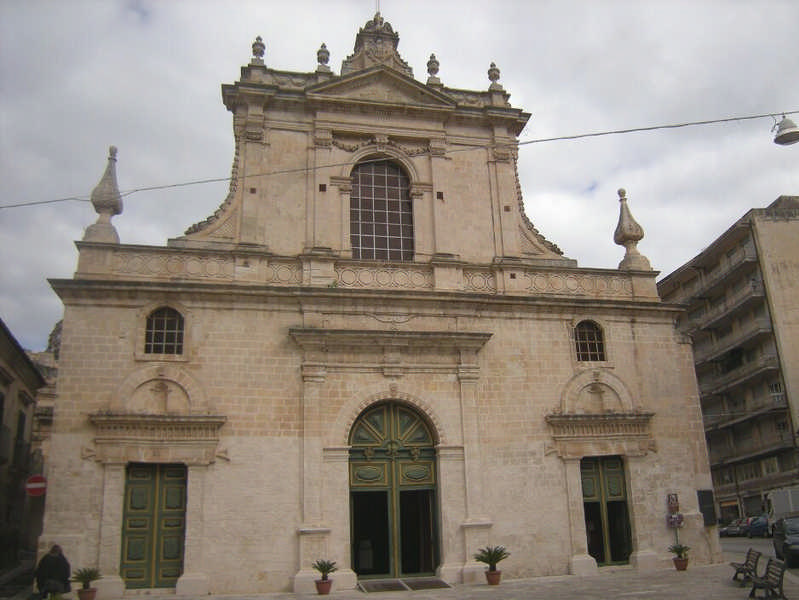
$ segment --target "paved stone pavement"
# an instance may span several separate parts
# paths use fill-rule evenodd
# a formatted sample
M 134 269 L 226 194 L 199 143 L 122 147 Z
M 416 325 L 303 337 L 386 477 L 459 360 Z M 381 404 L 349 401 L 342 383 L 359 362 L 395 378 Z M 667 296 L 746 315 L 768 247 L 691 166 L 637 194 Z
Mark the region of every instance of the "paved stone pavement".
M 503 581 L 500 586 L 474 585 L 460 585 L 453 588 L 421 591 L 365 593 L 355 590 L 336 590 L 334 585 L 331 600 L 408 600 L 615 600 L 679 600 L 686 599 L 709 600 L 746 600 L 750 587 L 742 587 L 731 581 L 732 569 L 725 563 L 707 566 L 689 567 L 687 571 L 663 570 L 642 574 L 629 567 L 614 568 L 610 571 L 603 569 L 598 575 L 581 577 L 573 576 L 559 576 Z M 206 600 L 309 600 L 318 596 L 285 593 L 254 595 L 228 595 L 202 596 Z M 799 577 L 786 572 L 784 588 L 786 597 L 791 600 L 799 600 Z M 175 595 L 158 596 L 150 594 L 139 596 L 126 594 L 125 599 L 136 598 L 151 600 L 177 600 Z M 17 596 L 18 600 L 28 598 L 26 594 Z

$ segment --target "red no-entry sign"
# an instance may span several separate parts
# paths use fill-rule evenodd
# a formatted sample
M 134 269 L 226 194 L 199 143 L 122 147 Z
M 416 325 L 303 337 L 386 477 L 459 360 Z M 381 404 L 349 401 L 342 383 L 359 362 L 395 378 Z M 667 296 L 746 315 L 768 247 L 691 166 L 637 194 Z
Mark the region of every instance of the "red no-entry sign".
M 47 479 L 42 475 L 31 475 L 26 481 L 26 486 L 25 486 L 28 496 L 41 496 L 45 494 L 47 485 Z

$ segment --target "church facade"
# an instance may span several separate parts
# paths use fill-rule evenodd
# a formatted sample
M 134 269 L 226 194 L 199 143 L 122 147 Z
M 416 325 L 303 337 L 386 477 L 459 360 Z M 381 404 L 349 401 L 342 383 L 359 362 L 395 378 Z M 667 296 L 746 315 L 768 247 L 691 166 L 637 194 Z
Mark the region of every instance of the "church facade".
M 221 87 L 224 104 L 233 114 L 235 153 L 229 194 L 216 212 L 162 247 L 121 244 L 110 218 L 123 212 L 115 177 L 116 149 L 92 197 L 99 219 L 85 231 L 74 278 L 50 282 L 65 304 L 57 394 L 48 463 L 49 486 L 42 547 L 58 541 L 75 566 L 99 566 L 101 599 L 130 589 L 175 588 L 178 594 L 311 591 L 316 558 L 336 560 L 335 587 L 342 589 L 370 579 L 435 576 L 452 583 L 480 581 L 484 567 L 471 558 L 480 547 L 502 543 L 512 555 L 500 565 L 507 578 L 593 572 L 605 565 L 629 563 L 643 570 L 668 567 L 676 532 L 666 523 L 669 512 L 680 514 L 679 540 L 691 546 L 695 564 L 720 558 L 714 520 L 699 511 L 703 491 L 712 489 L 690 344 L 673 328 L 677 307 L 660 302 L 651 265 L 635 248 L 644 233 L 631 215 L 622 189 L 615 241 L 627 249 L 618 270 L 581 268 L 536 230 L 524 211 L 516 164 L 517 140 L 530 115 L 512 106 L 492 63 L 485 91 L 469 91 L 443 86 L 434 55 L 422 84 L 398 53 L 398 35 L 379 13 L 357 33 L 354 51 L 334 74 L 323 44 L 315 72 L 285 72 L 266 66 L 260 37 L 238 82 Z

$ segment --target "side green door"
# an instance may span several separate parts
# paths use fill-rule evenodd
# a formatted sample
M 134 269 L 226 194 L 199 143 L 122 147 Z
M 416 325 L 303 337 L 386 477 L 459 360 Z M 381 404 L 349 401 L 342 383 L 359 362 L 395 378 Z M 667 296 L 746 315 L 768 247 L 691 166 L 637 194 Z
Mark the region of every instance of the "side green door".
M 178 577 L 182 574 L 185 527 L 187 473 L 185 465 L 175 464 L 130 464 L 127 469 L 122 534 L 122 551 L 120 572 L 127 588 L 164 588 L 175 587 Z
M 588 552 L 596 561 L 598 565 L 623 564 L 628 562 L 632 549 L 630 524 L 626 493 L 626 485 L 623 460 L 617 456 L 583 458 L 581 462 L 581 474 Z

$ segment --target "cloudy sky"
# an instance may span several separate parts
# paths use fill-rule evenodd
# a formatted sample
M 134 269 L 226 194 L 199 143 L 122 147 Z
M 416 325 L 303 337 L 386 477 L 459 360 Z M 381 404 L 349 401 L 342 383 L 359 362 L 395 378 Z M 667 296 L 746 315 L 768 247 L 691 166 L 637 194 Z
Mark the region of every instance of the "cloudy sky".
M 229 176 L 233 153 L 232 121 L 221 102 L 220 83 L 233 83 L 251 56 L 251 45 L 257 34 L 265 38 L 267 66 L 284 70 L 313 71 L 318 48 L 325 41 L 334 72 L 352 49 L 356 32 L 375 13 L 376 0 L 276 1 L 28 0 L 24 2 L 0 1 L 0 206 L 77 197 L 84 199 L 0 210 L 0 315 L 24 347 L 40 351 L 63 309 L 45 279 L 71 277 L 78 257 L 73 243 L 97 217 L 86 200 L 104 170 L 109 144 L 119 146 L 118 178 L 121 190 Z M 799 110 L 799 57 L 797 39 L 799 3 L 794 0 L 702 1 L 379 0 L 382 14 L 400 34 L 399 52 L 424 82 L 427 58 L 434 51 L 441 64 L 439 76 L 447 87 L 487 89 L 487 67 L 494 60 L 513 104 L 533 114 L 520 141 L 627 128 Z M 662 276 L 688 260 L 750 208 L 765 206 L 781 194 L 799 195 L 799 145 L 781 147 L 772 143 L 772 118 L 726 124 L 525 145 L 520 148 L 520 172 L 527 214 L 539 230 L 584 267 L 615 268 L 624 252 L 611 241 L 618 214 L 617 188 L 626 187 L 632 212 L 647 234 L 639 247 Z M 212 213 L 225 197 L 226 183 L 127 194 L 124 213 L 113 220 L 123 243 L 161 245 Z

